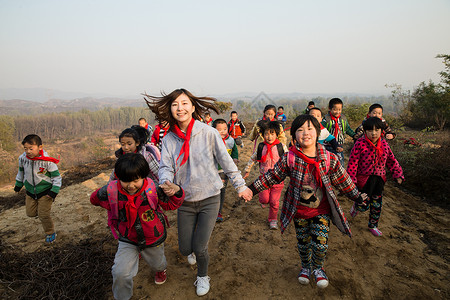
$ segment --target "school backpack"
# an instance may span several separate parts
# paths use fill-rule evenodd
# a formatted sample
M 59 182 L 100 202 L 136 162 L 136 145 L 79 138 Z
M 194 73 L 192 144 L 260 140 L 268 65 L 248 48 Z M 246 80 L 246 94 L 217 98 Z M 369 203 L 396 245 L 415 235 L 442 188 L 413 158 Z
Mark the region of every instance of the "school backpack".
M 145 147 L 148 152 L 152 154 L 155 159 L 156 159 L 159 164 L 161 159 L 161 154 L 159 148 L 156 146 L 150 143 L 146 143 L 148 144 L 145 144 Z
M 110 210 L 108 210 L 108 225 L 110 228 L 115 239 L 120 238 L 117 231 L 118 227 L 119 212 L 118 203 L 118 196 L 119 192 L 117 186 L 117 179 L 109 183 L 107 187 L 107 191 L 108 199 L 110 206 Z M 151 196 L 152 190 L 152 186 L 155 191 L 155 186 L 150 178 L 147 178 L 149 184 L 145 190 L 145 195 L 147 199 L 150 206 L 155 213 L 155 222 L 159 221 L 163 224 L 164 228 L 163 233 L 160 238 L 154 242 L 151 246 L 156 246 L 162 243 L 166 239 L 167 235 L 166 226 L 169 227 L 167 216 L 163 212 L 161 208 L 158 203 L 152 200 L 155 196 L 155 192 Z M 145 246 L 145 241 L 138 246 Z
M 265 145 L 264 143 L 259 143 L 257 150 L 257 161 L 261 161 L 263 149 Z M 280 144 L 276 144 L 276 145 L 280 159 L 283 156 L 284 152 L 283 146 L 282 143 L 278 143 Z

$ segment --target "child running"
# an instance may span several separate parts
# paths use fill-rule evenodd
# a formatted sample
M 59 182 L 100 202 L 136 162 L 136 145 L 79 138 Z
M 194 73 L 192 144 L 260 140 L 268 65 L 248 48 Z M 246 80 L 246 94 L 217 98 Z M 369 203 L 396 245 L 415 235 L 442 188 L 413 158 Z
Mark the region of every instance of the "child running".
M 168 125 L 167 121 L 160 121 L 156 126 L 151 138 L 151 143 L 158 147 L 159 150 L 161 150 L 161 141 L 163 137 L 167 134 L 169 129 L 169 123 Z
M 369 107 L 369 112 L 364 120 L 365 120 L 371 117 L 377 117 L 381 119 L 383 121 L 385 129 L 382 132 L 382 139 L 383 137 L 387 140 L 391 140 L 394 139 L 396 135 L 383 117 L 383 109 L 382 105 L 378 104 L 374 104 Z M 364 135 L 363 124 L 361 124 L 355 131 L 355 136 L 353 137 L 355 141 L 359 139 L 360 137 Z
M 212 118 L 209 112 L 206 112 L 205 114 L 204 123 L 210 126 L 212 126 L 213 119 Z
M 339 145 L 343 146 L 345 141 L 345 134 L 354 137 L 355 133 L 350 127 L 347 120 L 345 116 L 341 113 L 343 108 L 343 103 L 341 99 L 337 98 L 332 98 L 329 102 L 329 113 L 325 115 L 322 124 L 336 139 Z M 339 159 L 342 166 L 344 166 L 344 151 L 336 153 Z
M 53 221 L 50 214 L 52 204 L 59 192 L 62 184 L 62 179 L 57 166 L 58 160 L 49 156 L 43 149 L 42 139 L 37 135 L 31 133 L 23 139 L 22 144 L 24 148 L 24 152 L 19 158 L 19 170 L 16 179 L 14 191 L 19 192 L 24 185 L 26 192 L 25 204 L 26 206 L 26 213 L 28 217 L 34 217 L 38 216 L 42 224 L 45 234 L 45 242 L 50 243 L 54 242 L 56 238 L 56 234 Z
M 246 129 L 243 123 L 238 118 L 238 113 L 235 111 L 231 111 L 230 116 L 231 120 L 228 123 L 228 132 L 231 137 L 235 140 L 236 144 L 242 148 L 245 147 L 241 138 L 243 134 L 245 134 Z
M 246 179 L 249 175 L 252 167 L 257 160 L 259 163 L 259 170 L 262 175 L 273 168 L 287 150 L 286 146 L 281 143 L 277 138 L 279 134 L 280 128 L 278 121 L 259 121 L 261 122 L 265 122 L 265 124 L 260 124 L 260 130 L 264 138 L 264 142 L 259 144 L 256 151 L 252 154 L 246 167 L 245 168 L 245 174 L 243 178 Z M 278 184 L 275 184 L 266 190 L 259 193 L 259 201 L 264 209 L 266 204 L 269 204 L 269 213 L 268 218 L 269 228 L 273 230 L 278 230 L 277 218 L 279 206 L 279 201 L 282 190 L 284 186 L 284 181 Z
M 378 228 L 378 224 L 381 213 L 382 203 L 382 194 L 386 178 L 386 173 L 385 166 L 389 169 L 397 183 L 401 184 L 404 178 L 402 169 L 385 139 L 381 138 L 383 129 L 386 124 L 378 117 L 370 117 L 363 122 L 364 135 L 356 141 L 350 156 L 347 171 L 354 182 L 361 191 L 367 194 L 369 198 L 362 205 L 354 204 L 351 209 L 350 213 L 352 217 L 356 216 L 358 212 L 364 212 L 370 208 L 369 222 L 368 226 L 371 233 L 376 236 L 381 236 L 382 232 Z
M 146 129 L 147 133 L 147 141 L 146 139 L 145 143 L 150 142 L 150 138 L 152 135 L 153 130 L 152 126 L 148 124 L 145 118 L 140 118 L 139 121 L 139 126 L 145 129 Z
M 133 279 L 138 272 L 140 255 L 155 272 L 155 284 L 163 284 L 166 280 L 166 274 L 167 262 L 164 253 L 164 242 L 167 236 L 166 227 L 166 218 L 162 210 L 175 210 L 182 204 L 184 197 L 184 192 L 178 185 L 168 182 L 159 186 L 146 176 L 149 172 L 148 164 L 142 155 L 135 153 L 130 153 L 122 156 L 116 161 L 115 170 L 118 180 L 113 181 L 92 193 L 90 201 L 93 205 L 102 207 L 108 210 L 108 224 L 118 242 L 118 247 L 112 269 L 113 283 L 112 287 L 114 299 L 131 299 L 133 292 Z M 161 187 L 174 189 L 175 193 L 171 197 L 166 196 Z
M 255 124 L 251 131 L 249 135 L 249 139 L 254 142 L 255 140 L 253 152 L 255 150 L 256 146 L 264 141 L 264 139 L 260 132 L 260 129 L 257 122 Z M 276 112 L 276 107 L 270 104 L 265 106 L 263 113 L 264 114 L 262 120 L 274 121 L 275 120 Z M 277 137 L 280 142 L 285 145 L 286 145 L 287 140 L 285 135 L 284 130 L 281 124 L 279 124 L 280 128 L 280 133 L 278 137 Z
M 159 163 L 155 154 L 150 151 L 151 149 L 147 148 L 145 142 L 147 139 L 147 131 L 143 127 L 137 126 L 133 126 L 132 128 L 128 128 L 123 131 L 119 136 L 119 141 L 122 147 L 115 152 L 115 156 L 118 158 L 125 154 L 130 153 L 138 153 L 142 155 L 148 163 L 150 172 L 146 177 L 149 177 L 154 180 L 158 181 Z M 109 182 L 118 179 L 115 174 L 113 170 L 110 176 Z M 155 147 L 151 148 L 154 149 Z
M 318 142 L 323 145 L 324 145 L 327 150 L 332 152 L 336 154 L 343 151 L 343 149 L 337 142 L 335 137 L 331 134 L 329 132 L 322 124 L 320 124 L 321 130 L 320 134 L 318 138 Z M 322 112 L 319 108 L 315 107 L 312 107 L 309 111 L 309 115 L 313 116 L 317 119 L 319 123 L 321 122 L 323 118 L 322 116 Z
M 217 119 L 213 121 L 212 127 L 218 131 L 226 147 L 227 151 L 230 155 L 234 162 L 237 166 L 238 160 L 238 152 L 237 147 L 235 141 L 228 133 L 228 127 L 226 121 L 223 119 Z M 219 163 L 218 167 L 219 173 L 223 183 L 223 187 L 220 190 L 220 205 L 218 215 L 216 221 L 221 222 L 223 221 L 223 217 L 221 213 L 222 212 L 223 204 L 225 200 L 225 191 L 228 183 L 228 179 Z
M 278 109 L 278 111 L 276 115 L 276 120 L 278 120 L 282 126 L 284 130 L 287 120 L 287 118 L 285 114 L 284 113 L 284 108 L 283 106 L 279 106 Z
M 156 116 L 156 120 L 167 120 L 171 126 L 169 132 L 162 141 L 161 162 L 159 173 L 160 182 L 173 182 L 183 187 L 186 195 L 184 203 L 178 210 L 178 240 L 180 253 L 189 257 L 188 261 L 191 265 L 197 263 L 197 279 L 194 283 L 198 297 L 208 293 L 210 288 L 210 278 L 208 274 L 209 257 L 208 250 L 208 243 L 215 225 L 220 205 L 220 190 L 224 185 L 217 171 L 218 162 L 240 196 L 248 189 L 240 173 L 229 154 L 220 135 L 216 129 L 198 121 L 202 113 L 208 109 L 219 113 L 214 103 L 216 99 L 208 97 L 197 97 L 185 89 L 177 89 L 169 94 L 158 97 L 144 94 L 145 99 L 148 106 Z M 166 194 L 171 195 L 173 191 L 167 188 Z
M 344 193 L 352 200 L 362 203 L 364 199 L 335 155 L 325 150 L 324 146 L 317 142 L 320 131 L 320 125 L 314 117 L 304 114 L 297 117 L 293 122 L 290 130 L 294 143 L 273 168 L 257 179 L 249 187 L 251 191 L 245 191 L 243 197 L 246 201 L 251 200 L 252 196 L 282 182 L 287 176 L 291 178 L 286 192 L 280 219 L 282 234 L 292 219 L 295 227 L 302 267 L 297 279 L 302 284 L 309 284 L 311 271 L 314 275 L 318 288 L 326 288 L 329 282 L 323 267 L 328 247 L 328 238 L 331 219 L 341 232 L 351 236 L 349 225 L 338 202 L 332 186 Z

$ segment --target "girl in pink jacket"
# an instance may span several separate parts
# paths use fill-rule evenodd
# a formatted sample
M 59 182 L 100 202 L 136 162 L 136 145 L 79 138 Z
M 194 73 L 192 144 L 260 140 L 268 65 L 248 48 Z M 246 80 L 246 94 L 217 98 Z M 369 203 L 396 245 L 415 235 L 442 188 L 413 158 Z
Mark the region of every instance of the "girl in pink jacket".
M 385 126 L 381 119 L 374 117 L 370 117 L 364 121 L 363 125 L 364 135 L 356 141 L 350 156 L 347 171 L 353 181 L 361 192 L 368 194 L 368 199 L 361 204 L 354 204 L 349 212 L 353 218 L 360 212 L 364 212 L 370 208 L 368 228 L 374 236 L 381 236 L 382 232 L 377 228 L 379 219 L 381 214 L 382 200 L 382 194 L 386 178 L 386 172 L 385 168 L 387 167 L 398 184 L 401 184 L 404 178 L 402 169 L 385 139 L 380 139 Z

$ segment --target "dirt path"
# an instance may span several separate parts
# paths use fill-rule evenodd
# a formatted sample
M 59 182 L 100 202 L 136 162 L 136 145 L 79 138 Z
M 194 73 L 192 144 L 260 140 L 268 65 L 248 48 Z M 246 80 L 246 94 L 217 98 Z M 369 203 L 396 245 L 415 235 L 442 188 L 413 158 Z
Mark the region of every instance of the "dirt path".
M 203 299 L 446 299 L 450 298 L 449 277 L 449 229 L 448 211 L 429 205 L 388 183 L 385 190 L 380 228 L 385 235 L 376 239 L 367 229 L 368 213 L 362 214 L 350 220 L 353 238 L 342 235 L 334 225 L 331 229 L 329 247 L 325 268 L 330 281 L 329 287 L 324 290 L 318 290 L 313 282 L 310 286 L 301 286 L 297 280 L 300 264 L 293 224 L 281 235 L 279 231 L 269 231 L 266 221 L 268 210 L 260 207 L 256 196 L 249 204 L 239 200 L 235 191 L 229 186 L 224 207 L 225 222 L 216 225 L 209 245 L 210 261 L 211 290 Z M 52 209 L 58 236 L 56 245 L 75 244 L 82 240 L 104 235 L 108 232 L 106 221 L 106 211 L 90 204 L 89 195 L 107 182 L 110 169 L 90 179 L 63 188 Z M 154 285 L 152 272 L 145 263 L 141 262 L 139 272 L 134 281 L 134 299 L 198 299 L 193 284 L 196 277 L 196 271 L 177 250 L 176 212 L 167 212 L 171 225 L 165 245 L 168 264 L 168 280 L 163 286 Z M 39 220 L 25 217 L 25 206 L 5 210 L 0 213 L 0 236 L 3 244 L 14 249 L 20 249 L 28 253 L 50 248 L 43 243 L 43 233 Z M 251 153 L 251 143 L 244 139 L 246 146 L 240 153 L 239 169 L 243 169 Z M 338 197 L 346 213 L 350 209 L 351 201 L 343 197 Z M 255 166 L 248 183 L 258 176 Z M 110 269 L 106 268 L 102 276 L 111 277 Z M 112 248 L 116 242 L 111 238 Z M 14 294 L 8 293 L 9 297 L 14 298 Z M 106 298 L 112 298 L 110 291 Z M 4 190 L 1 195 L 7 197 Z M 0 282 L 0 296 L 2 291 Z

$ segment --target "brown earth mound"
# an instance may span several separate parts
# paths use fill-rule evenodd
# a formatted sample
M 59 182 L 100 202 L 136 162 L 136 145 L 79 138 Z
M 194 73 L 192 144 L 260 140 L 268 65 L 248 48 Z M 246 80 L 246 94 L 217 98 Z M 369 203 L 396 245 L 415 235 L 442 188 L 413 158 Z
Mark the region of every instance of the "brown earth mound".
M 383 211 L 380 222 L 380 228 L 384 233 L 382 237 L 374 237 L 367 229 L 368 214 L 364 213 L 350 220 L 353 238 L 342 235 L 334 225 L 331 229 L 328 254 L 325 265 L 330 284 L 325 290 L 318 290 L 314 282 L 302 287 L 297 280 L 300 264 L 294 229 L 292 223 L 282 236 L 279 231 L 269 231 L 267 223 L 268 210 L 260 207 L 256 196 L 249 204 L 239 200 L 235 191 L 229 186 L 224 207 L 225 222 L 216 224 L 209 246 L 211 289 L 204 299 L 429 299 L 450 299 L 448 210 L 431 205 L 399 189 L 391 183 L 387 183 L 383 200 Z M 65 185 L 55 202 L 52 211 L 58 236 L 56 242 L 50 246 L 44 245 L 44 235 L 38 219 L 26 217 L 24 206 L 6 209 L 0 213 L 0 254 L 2 259 L 0 275 L 0 299 L 112 299 L 111 288 L 111 270 L 116 244 L 107 226 L 106 212 L 102 208 L 92 206 L 89 201 L 89 195 L 107 182 L 112 164 L 94 177 L 78 182 L 67 177 Z M 152 271 L 142 260 L 139 272 L 134 281 L 134 299 L 197 299 L 194 286 L 196 271 L 178 251 L 176 223 L 176 212 L 169 211 L 167 215 L 171 225 L 165 245 L 165 251 L 168 262 L 168 281 L 160 286 L 155 285 Z M 240 150 L 239 169 L 243 169 L 254 146 L 244 138 L 245 148 Z M 352 202 L 344 197 L 338 197 L 345 212 L 349 210 Z M 255 166 L 247 183 L 255 179 L 258 172 Z

